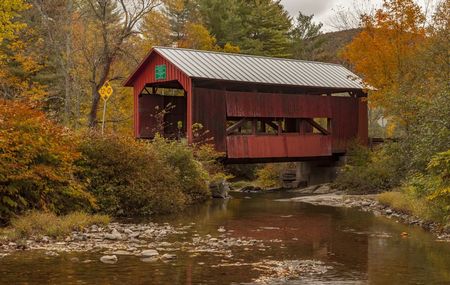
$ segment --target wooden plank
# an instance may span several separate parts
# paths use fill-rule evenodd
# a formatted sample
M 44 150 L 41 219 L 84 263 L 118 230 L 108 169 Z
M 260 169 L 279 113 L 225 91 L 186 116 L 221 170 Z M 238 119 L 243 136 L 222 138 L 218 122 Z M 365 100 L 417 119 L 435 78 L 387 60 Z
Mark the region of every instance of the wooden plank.
M 350 142 L 354 141 L 357 137 L 358 131 L 358 121 L 357 117 L 358 109 L 358 101 L 356 98 L 346 97 L 332 97 L 332 112 L 333 112 L 331 124 L 333 142 L 332 140 L 332 147 L 333 153 L 345 153 Z
M 279 94 L 275 93 L 242 92 L 238 92 L 226 91 L 227 116 L 232 117 L 244 117 L 267 118 L 300 118 L 331 117 L 332 113 L 331 108 L 331 97 L 326 96 L 308 95 Z
M 226 135 L 226 108 L 224 91 L 211 89 L 197 88 L 193 88 L 193 105 L 192 109 L 193 115 L 193 123 L 200 123 L 204 127 L 203 131 L 208 131 L 207 137 L 213 141 L 217 151 L 226 152 L 226 143 L 225 139 Z
M 315 134 L 302 135 L 294 134 L 284 134 L 279 136 L 267 135 L 239 135 L 227 136 L 227 158 L 234 158 L 303 158 L 312 157 L 331 156 L 331 137 Z
M 254 119 L 252 121 L 252 133 L 254 136 L 257 132 L 257 121 L 258 120 Z
M 362 97 L 364 98 L 358 98 L 358 128 L 357 135 L 359 143 L 366 146 L 368 145 L 368 109 L 367 98 Z

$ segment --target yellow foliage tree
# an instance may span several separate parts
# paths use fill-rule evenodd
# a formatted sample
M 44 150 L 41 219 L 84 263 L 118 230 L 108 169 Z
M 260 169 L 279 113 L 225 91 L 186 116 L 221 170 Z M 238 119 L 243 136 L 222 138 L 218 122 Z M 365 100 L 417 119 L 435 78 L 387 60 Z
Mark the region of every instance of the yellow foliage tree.
M 177 43 L 178 47 L 187 48 L 197 49 L 202 50 L 216 50 L 220 48 L 217 46 L 215 37 L 209 34 L 209 32 L 203 25 L 194 23 L 189 23 L 186 27 L 186 31 L 185 36 Z
M 230 43 L 226 43 L 224 46 L 223 51 L 229 53 L 240 53 L 240 47 L 238 46 L 236 46 Z
M 7 1 L 1 1 L 0 4 L 0 44 L 6 39 L 10 39 L 15 38 L 15 32 L 25 27 L 25 24 L 13 20 L 18 16 L 21 11 L 25 10 L 30 7 L 25 1 L 21 0 L 9 0 Z
M 33 77 L 42 67 L 36 60 L 35 52 L 28 48 L 31 41 L 35 44 L 39 45 L 39 39 L 36 39 L 34 32 L 27 27 L 25 23 L 19 21 L 20 13 L 30 7 L 25 1 L 21 0 L 0 1 L 0 89 L 3 97 L 10 98 L 19 98 L 34 101 L 42 99 L 46 94 L 45 87 L 34 80 Z
M 169 20 L 162 12 L 157 10 L 153 10 L 144 17 L 140 30 L 143 36 L 144 47 L 147 52 L 151 47 L 156 46 L 166 46 L 171 45 L 172 41 L 171 35 L 172 33 L 170 26 Z

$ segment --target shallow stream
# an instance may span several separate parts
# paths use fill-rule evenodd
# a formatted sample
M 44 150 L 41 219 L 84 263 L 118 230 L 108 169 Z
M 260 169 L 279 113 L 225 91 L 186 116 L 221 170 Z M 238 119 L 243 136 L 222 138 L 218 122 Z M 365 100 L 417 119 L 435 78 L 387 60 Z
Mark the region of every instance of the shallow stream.
M 175 259 L 146 262 L 135 256 L 119 256 L 116 264 L 104 264 L 98 260 L 105 252 L 61 253 L 57 256 L 48 256 L 42 251 L 22 251 L 0 258 L 0 284 L 188 284 L 410 284 L 450 284 L 450 244 L 436 241 L 432 235 L 416 227 L 405 226 L 389 219 L 353 209 L 336 208 L 295 202 L 280 202 L 274 200 L 291 197 L 288 193 L 250 194 L 234 193 L 234 198 L 226 201 L 215 200 L 176 215 L 152 218 L 158 224 L 168 223 L 176 228 L 183 228 L 183 232 L 168 236 L 163 242 L 171 244 L 169 252 L 177 255 Z M 216 249 L 215 243 L 229 244 Z

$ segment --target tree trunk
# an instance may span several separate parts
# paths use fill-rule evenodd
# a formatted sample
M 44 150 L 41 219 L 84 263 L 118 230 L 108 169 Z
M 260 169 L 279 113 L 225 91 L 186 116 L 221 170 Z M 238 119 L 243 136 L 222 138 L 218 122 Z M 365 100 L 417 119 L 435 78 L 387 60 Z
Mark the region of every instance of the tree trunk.
M 64 110 L 65 116 L 64 120 L 67 127 L 70 122 L 72 105 L 71 105 L 72 97 L 71 99 L 72 85 L 71 71 L 72 67 L 72 13 L 73 5 L 72 0 L 68 0 L 66 10 L 67 17 L 66 26 L 67 31 L 66 32 L 65 53 L 66 61 L 63 67 L 65 91 L 64 104 Z
M 98 107 L 100 100 L 100 94 L 99 94 L 97 86 L 94 84 L 92 84 L 92 98 L 91 109 L 89 115 L 89 127 L 92 128 L 96 128 L 97 122 L 97 117 Z

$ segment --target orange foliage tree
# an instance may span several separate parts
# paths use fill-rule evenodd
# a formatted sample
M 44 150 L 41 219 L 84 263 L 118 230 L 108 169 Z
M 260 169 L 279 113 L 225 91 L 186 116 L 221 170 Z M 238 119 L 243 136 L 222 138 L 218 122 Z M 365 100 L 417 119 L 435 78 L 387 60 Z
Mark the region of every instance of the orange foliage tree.
M 73 134 L 49 120 L 45 116 L 42 112 L 33 109 L 17 101 L 9 100 L 0 100 L 0 221 L 6 222 L 12 215 L 21 213 L 29 209 L 37 209 L 62 213 L 88 206 L 94 206 L 94 199 L 84 191 L 84 186 L 75 177 L 75 171 L 74 162 L 81 156 L 77 149 L 77 141 Z
M 407 124 L 413 118 L 416 101 L 410 83 L 417 74 L 417 57 L 427 44 L 425 17 L 420 8 L 413 0 L 384 0 L 383 8 L 376 11 L 375 16 L 362 15 L 362 31 L 343 51 L 341 55 L 350 62 L 356 72 L 363 76 L 366 82 L 377 89 L 370 94 L 370 102 L 373 107 L 383 108 L 386 116 L 394 118 L 402 123 Z

